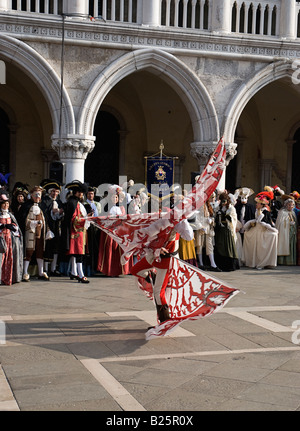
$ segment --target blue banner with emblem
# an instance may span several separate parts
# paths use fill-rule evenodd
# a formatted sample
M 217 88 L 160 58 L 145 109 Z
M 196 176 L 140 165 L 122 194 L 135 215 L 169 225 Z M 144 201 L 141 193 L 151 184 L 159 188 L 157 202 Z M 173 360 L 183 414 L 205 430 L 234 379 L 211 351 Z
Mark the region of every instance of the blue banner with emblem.
M 158 198 L 164 198 L 170 196 L 170 189 L 174 183 L 174 158 L 170 157 L 146 157 L 146 181 L 148 193 Z

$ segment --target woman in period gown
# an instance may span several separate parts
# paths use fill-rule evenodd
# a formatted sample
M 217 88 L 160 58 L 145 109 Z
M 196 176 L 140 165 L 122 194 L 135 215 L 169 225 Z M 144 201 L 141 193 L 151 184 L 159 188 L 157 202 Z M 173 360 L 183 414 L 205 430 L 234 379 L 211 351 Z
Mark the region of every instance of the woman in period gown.
M 268 204 L 272 197 L 270 192 L 261 192 L 255 197 L 256 205 L 255 219 L 248 221 L 244 226 L 245 233 L 244 234 L 243 250 L 244 256 L 245 266 L 253 268 L 261 269 L 265 267 L 277 267 L 277 254 L 278 232 L 272 219 Z
M 22 233 L 14 216 L 9 210 L 9 200 L 6 191 L 0 190 L 0 234 L 5 241 L 6 245 L 6 252 L 0 252 L 0 284 L 9 285 L 22 281 L 23 265 L 23 238 Z
M 225 191 L 219 195 L 220 207 L 216 213 L 215 222 L 215 245 L 214 249 L 215 255 L 215 260 L 217 267 L 223 271 L 233 271 L 239 269 L 239 263 L 236 245 L 236 232 L 237 216 L 236 211 L 230 200 L 230 196 Z
M 286 195 L 283 195 L 287 197 L 284 202 L 284 206 L 279 210 L 276 222 L 276 227 L 278 230 L 278 265 L 296 265 L 297 259 L 296 247 L 297 239 L 297 217 L 295 211 L 294 212 L 295 203 L 294 199 Z
M 118 243 L 107 234 L 103 231 L 101 231 L 100 238 L 97 270 L 101 272 L 102 274 L 113 277 L 117 277 L 120 275 L 126 275 L 130 274 L 130 271 L 133 264 L 133 257 L 130 258 L 128 262 L 124 265 L 121 264 L 120 259 L 122 254 L 122 250 Z M 108 199 L 108 203 L 107 214 L 116 216 L 120 216 L 124 215 L 123 211 L 119 205 L 119 193 L 122 191 L 118 188 L 113 188 L 113 187 L 109 190 Z

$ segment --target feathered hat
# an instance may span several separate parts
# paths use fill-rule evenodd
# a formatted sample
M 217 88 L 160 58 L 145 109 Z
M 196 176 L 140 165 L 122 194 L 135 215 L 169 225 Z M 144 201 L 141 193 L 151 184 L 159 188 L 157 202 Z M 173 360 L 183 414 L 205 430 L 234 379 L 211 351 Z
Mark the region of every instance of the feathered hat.
M 12 195 L 15 197 L 19 195 L 20 194 L 22 194 L 24 197 L 25 199 L 28 195 L 29 193 L 28 186 L 29 188 L 28 184 L 27 184 L 20 182 L 16 182 L 14 186 L 12 191 Z
M 298 201 L 300 199 L 300 195 L 297 191 L 293 191 L 289 196 L 293 198 L 294 198 L 295 201 Z
M 258 193 L 255 198 L 255 201 L 267 205 L 271 202 L 270 201 L 274 199 L 274 195 L 272 191 L 265 191 Z

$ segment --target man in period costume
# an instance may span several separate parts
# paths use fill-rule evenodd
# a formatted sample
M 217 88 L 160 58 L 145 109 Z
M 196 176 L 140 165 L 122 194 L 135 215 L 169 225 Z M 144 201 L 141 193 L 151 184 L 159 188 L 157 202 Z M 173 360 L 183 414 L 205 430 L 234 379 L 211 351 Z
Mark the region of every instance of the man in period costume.
M 22 232 L 24 238 L 25 232 L 25 223 L 24 225 L 25 220 L 22 216 L 22 208 L 25 204 L 26 203 L 29 192 L 28 188 L 28 184 L 25 184 L 21 182 L 16 182 L 14 186 L 12 191 L 11 210 L 15 217 Z
M 44 256 L 46 273 L 48 270 L 49 264 L 51 261 L 50 276 L 59 276 L 61 275 L 57 268 L 58 255 L 60 250 L 61 228 L 61 222 L 64 215 L 63 204 L 59 197 L 61 190 L 61 185 L 56 180 L 46 179 L 41 182 L 41 185 L 46 192 L 42 198 L 41 207 L 46 218 L 47 223 L 51 232 L 51 238 L 46 241 L 46 246 Z
M 255 218 L 255 206 L 248 202 L 249 197 L 255 192 L 250 188 L 246 187 L 242 187 L 235 190 L 234 196 L 237 200 L 235 207 L 237 214 L 237 219 L 241 224 L 241 228 L 239 232 L 243 241 L 244 227 L 245 223 Z
M 75 180 L 65 186 L 66 189 L 72 191 L 72 195 L 68 199 L 65 205 L 65 215 L 62 228 L 62 238 L 64 242 L 64 248 L 66 252 L 66 255 L 70 257 L 71 270 L 69 278 L 78 280 L 78 282 L 89 283 L 89 281 L 85 276 L 83 270 L 83 264 L 85 255 L 87 251 L 87 230 L 89 227 L 90 223 L 83 218 L 87 216 L 87 212 L 84 206 L 84 195 L 87 191 L 87 186 L 79 181 Z
M 148 281 L 152 280 L 153 286 L 153 294 L 156 306 L 158 319 L 160 323 L 164 322 L 170 318 L 168 304 L 165 295 L 165 289 L 168 283 L 169 271 L 168 272 L 171 257 L 178 254 L 179 242 L 179 238 L 181 237 L 188 241 L 193 240 L 194 236 L 192 228 L 186 219 L 185 219 L 176 224 L 171 232 L 168 239 L 163 247 L 161 248 L 160 261 L 155 261 L 154 255 L 150 253 L 134 265 L 131 269 L 131 274 L 132 274 L 138 277 L 144 278 Z M 155 278 L 153 275 L 152 269 L 155 269 Z
M 43 211 L 41 207 L 41 203 L 43 188 L 40 186 L 35 186 L 30 192 L 30 200 L 26 201 L 22 208 L 22 215 L 24 220 L 25 230 L 25 251 L 23 275 L 23 281 L 29 281 L 29 277 L 28 270 L 30 262 L 35 253 L 35 256 L 38 268 L 38 277 L 40 280 L 49 281 L 49 278 L 46 272 L 44 272 L 44 257 L 46 234 L 48 229 Z
M 89 255 L 87 260 L 88 268 L 92 275 L 97 271 L 98 257 L 99 250 L 100 236 L 101 231 L 96 227 L 92 223 L 87 231 L 88 239 L 88 253 Z M 97 217 L 101 215 L 101 207 L 102 209 L 101 203 L 95 200 L 97 189 L 96 187 L 88 186 L 86 194 L 86 199 L 84 203 L 88 216 Z

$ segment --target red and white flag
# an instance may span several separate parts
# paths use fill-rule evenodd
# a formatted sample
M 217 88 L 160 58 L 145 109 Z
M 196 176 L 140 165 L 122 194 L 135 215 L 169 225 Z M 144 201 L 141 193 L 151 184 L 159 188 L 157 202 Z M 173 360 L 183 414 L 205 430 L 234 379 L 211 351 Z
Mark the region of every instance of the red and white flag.
M 165 299 L 169 309 L 170 319 L 158 324 L 153 328 L 149 329 L 145 336 L 147 340 L 167 335 L 183 322 L 187 320 L 194 320 L 208 316 L 219 310 L 235 295 L 240 291 L 225 284 L 220 280 L 209 274 L 179 259 L 172 257 L 170 261 L 168 272 L 168 283 L 164 291 Z M 145 293 L 148 298 L 152 299 L 152 288 L 151 284 L 139 279 L 139 286 Z

